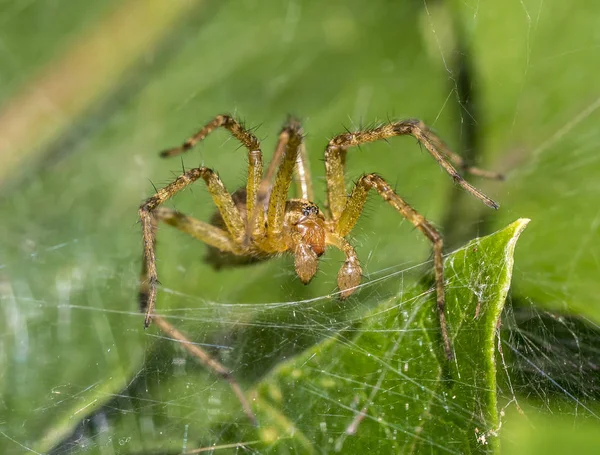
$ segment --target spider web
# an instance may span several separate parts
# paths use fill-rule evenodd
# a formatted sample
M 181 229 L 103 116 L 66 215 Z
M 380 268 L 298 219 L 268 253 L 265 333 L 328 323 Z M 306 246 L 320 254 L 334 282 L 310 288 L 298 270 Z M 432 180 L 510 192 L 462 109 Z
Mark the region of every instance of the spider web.
M 505 144 L 512 144 L 513 150 L 495 158 L 496 168 L 506 166 L 512 169 L 509 179 L 522 180 L 516 193 L 503 206 L 511 205 L 511 210 L 525 209 L 535 218 L 531 228 L 538 229 L 537 240 L 525 237 L 522 256 L 518 256 L 512 294 L 503 316 L 503 335 L 498 345 L 503 372 L 500 379 L 500 396 L 506 401 L 500 415 L 511 414 L 503 438 L 505 451 L 519 453 L 575 451 L 574 446 L 587 453 L 598 418 L 597 350 L 593 347 L 598 338 L 597 288 L 587 277 L 587 273 L 596 274 L 599 262 L 591 243 L 598 238 L 598 215 L 594 210 L 581 209 L 597 188 L 592 176 L 585 176 L 584 166 L 599 170 L 598 161 L 590 152 L 598 144 L 598 135 L 590 129 L 593 119 L 597 119 L 600 102 L 596 92 L 558 102 L 559 109 L 552 109 L 556 91 L 561 84 L 571 86 L 569 71 L 564 72 L 564 78 L 558 84 L 539 84 L 545 70 L 569 67 L 571 56 L 586 49 L 576 44 L 586 42 L 586 26 L 582 23 L 580 32 L 570 28 L 565 30 L 567 44 L 561 49 L 547 47 L 551 24 L 560 27 L 552 18 L 560 9 L 555 2 L 520 1 L 508 3 L 506 7 L 514 21 L 509 48 L 500 50 L 495 63 L 486 62 L 489 49 L 483 51 L 479 64 L 487 68 L 479 74 L 484 95 L 493 98 L 490 91 L 515 95 L 497 103 L 506 119 L 492 120 L 503 125 L 497 132 Z M 449 34 L 447 24 L 453 20 L 443 8 L 437 12 L 435 2 L 426 6 L 426 23 L 431 27 L 430 48 L 439 52 L 441 61 L 455 84 L 452 91 L 464 109 L 466 102 L 461 97 L 461 80 L 447 63 Z M 462 13 L 468 30 L 473 32 L 472 40 L 467 42 L 467 50 L 482 48 L 482 39 L 489 38 L 498 45 L 500 35 L 507 31 L 495 26 L 490 10 L 480 2 L 463 2 Z M 480 111 L 461 109 L 461 125 L 476 122 L 472 114 Z M 529 122 L 528 115 L 533 108 L 542 114 L 543 122 Z M 547 136 L 534 140 L 535 132 L 521 133 L 531 128 L 547 131 Z M 533 422 L 538 423 L 538 436 L 533 436 Z M 554 241 L 558 248 L 540 246 Z M 591 304 L 586 310 L 581 305 L 582 300 Z M 554 420 L 539 417 L 553 414 Z M 574 221 L 575 211 L 583 216 Z M 497 140 L 492 132 L 489 142 Z M 552 188 L 544 197 L 545 188 Z
M 201 122 L 224 108 L 244 114 L 250 127 L 264 121 L 257 131 L 268 157 L 281 122 L 290 108 L 304 120 L 318 195 L 325 195 L 320 152 L 328 136 L 384 117 L 422 117 L 462 154 L 510 175 L 504 185 L 476 182 L 503 205 L 499 212 L 489 214 L 452 188 L 427 155 L 409 140 L 366 146 L 349 154 L 349 179 L 371 171 L 382 172 L 416 208 L 444 230 L 449 252 L 524 215 L 534 220 L 518 246 L 513 289 L 504 312 L 497 349 L 500 425 L 473 435 L 483 452 L 498 432 L 506 450 L 534 450 L 536 437 L 549 440 L 565 426 L 582 440 L 598 426 L 598 268 L 597 156 L 598 86 L 587 73 L 599 42 L 591 33 L 592 4 L 582 1 L 571 26 L 560 18 L 571 17 L 557 1 L 520 1 L 491 6 L 480 2 L 416 2 L 393 10 L 332 2 L 328 7 L 286 1 L 258 15 L 249 2 L 238 8 L 197 5 L 152 47 L 151 55 L 135 55 L 136 64 L 113 77 L 113 87 L 76 115 L 51 97 L 46 101 L 69 126 L 43 141 L 10 142 L 12 150 L 42 150 L 21 162 L 23 178 L 3 181 L 0 263 L 0 289 L 4 326 L 0 344 L 1 384 L 0 445 L 2 453 L 112 453 L 185 452 L 213 445 L 213 452 L 262 452 L 260 443 L 282 433 L 271 427 L 260 428 L 256 439 L 235 439 L 250 427 L 229 387 L 154 328 L 143 331 L 135 304 L 140 244 L 134 209 L 153 189 L 170 182 L 180 169 L 205 164 L 215 168 L 232 191 L 246 180 L 242 149 L 222 134 L 179 162 L 154 160 L 152 152 L 179 141 Z M 205 247 L 163 227 L 159 238 L 160 312 L 202 347 L 230 367 L 243 386 L 249 389 L 282 363 L 304 358 L 309 366 L 313 347 L 322 342 L 356 349 L 357 360 L 374 358 L 382 364 L 419 343 L 403 339 L 422 314 L 435 321 L 430 300 L 428 242 L 373 196 L 353 237 L 366 274 L 358 297 L 341 304 L 333 295 L 341 256 L 326 254 L 315 282 L 304 288 L 295 277 L 290 257 L 218 274 L 202 263 Z M 419 429 L 410 421 L 391 421 L 374 406 L 358 421 L 341 416 L 333 429 L 330 418 L 349 409 L 358 417 L 366 403 L 385 397 L 406 408 L 452 402 L 421 375 L 412 381 L 430 394 L 408 400 L 397 392 L 422 359 L 416 350 L 407 352 L 391 383 L 384 366 L 364 378 L 331 371 L 308 389 L 307 409 L 325 402 L 332 383 L 344 382 L 351 397 L 344 406 L 332 401 L 314 421 L 324 439 L 303 445 L 347 450 L 353 438 L 363 437 L 375 448 L 378 441 L 415 439 Z M 109 32 L 113 16 L 90 6 L 62 19 L 63 36 L 49 25 L 62 15 L 49 3 L 16 2 L 1 12 L 5 30 L 0 36 L 0 49 L 9 74 L 1 98 L 7 106 L 25 89 L 40 82 L 34 77 L 84 33 L 77 25 L 104 21 Z M 398 326 L 386 328 L 390 342 L 382 348 L 355 339 L 377 308 L 398 312 Z M 212 210 L 206 190 L 196 186 L 171 203 L 175 208 L 207 220 Z M 40 37 L 55 36 L 45 48 L 38 37 L 24 43 L 18 23 L 41 26 Z M 457 286 L 483 296 L 481 270 L 475 269 Z M 280 426 L 303 424 L 293 401 L 280 407 L 295 419 Z M 465 56 L 471 88 L 465 89 L 457 55 Z M 469 419 L 473 410 L 450 404 L 448 413 Z M 461 447 L 441 443 L 433 451 L 461 453 Z M 566 37 L 557 46 L 552 30 L 563 29 Z M 276 386 L 262 392 L 277 396 Z M 361 395 L 364 382 L 373 386 Z M 426 347 L 437 345 L 423 337 Z

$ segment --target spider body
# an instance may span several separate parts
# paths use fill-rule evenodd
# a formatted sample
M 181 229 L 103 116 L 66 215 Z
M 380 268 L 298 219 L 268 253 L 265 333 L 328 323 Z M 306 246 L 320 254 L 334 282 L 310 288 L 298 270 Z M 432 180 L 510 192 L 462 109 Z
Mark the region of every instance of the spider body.
M 266 236 L 248 238 L 244 236 L 235 239 L 238 249 L 234 252 L 227 252 L 211 246 L 205 260 L 216 269 L 253 264 L 287 252 L 295 256 L 295 271 L 303 284 L 308 284 L 315 274 L 318 267 L 318 258 L 324 254 L 328 244 L 337 244 L 330 238 L 335 235 L 334 225 L 327 222 L 324 214 L 314 202 L 303 199 L 291 199 L 286 201 L 284 219 L 281 234 L 275 238 Z M 340 290 L 340 298 L 347 298 L 360 283 L 361 269 L 357 260 L 341 270 L 338 279 L 338 286 Z M 232 194 L 232 199 L 245 224 L 247 223 L 246 189 L 242 188 Z M 212 225 L 222 229 L 227 228 L 219 211 L 216 211 L 211 220 Z
M 276 240 L 264 238 L 252 238 L 250 242 L 245 236 L 235 239 L 238 244 L 238 250 L 234 252 L 221 250 L 209 245 L 205 261 L 217 269 L 247 265 L 263 261 L 286 252 L 296 252 L 298 244 L 307 245 L 318 258 L 325 252 L 327 227 L 324 216 L 317 205 L 310 201 L 302 199 L 291 199 L 286 202 L 283 228 L 280 238 Z M 231 195 L 237 210 L 241 213 L 245 225 L 247 221 L 246 188 L 241 188 Z M 227 229 L 221 213 L 216 211 L 210 220 L 210 224 L 221 229 Z M 301 280 L 308 284 L 310 278 Z
M 415 137 L 457 184 L 492 208 L 498 208 L 497 204 L 464 180 L 452 163 L 466 172 L 490 178 L 501 178 L 501 175 L 468 166 L 419 120 L 407 120 L 389 123 L 368 130 L 344 133 L 331 139 L 325 150 L 325 171 L 328 193 L 327 207 L 324 212 L 315 204 L 301 125 L 292 119 L 282 128 L 272 161 L 263 173 L 262 152 L 257 138 L 229 115 L 219 115 L 181 145 L 160 153 L 164 157 L 177 155 L 190 149 L 217 128 L 225 128 L 248 149 L 248 177 L 246 187 L 230 194 L 215 172 L 205 167 L 190 169 L 146 200 L 140 207 L 139 213 L 142 225 L 144 249 L 142 274 L 140 286 L 140 303 L 147 327 L 153 318 L 163 330 L 176 337 L 186 338 L 154 313 L 158 279 L 155 254 L 156 234 L 159 222 L 164 222 L 209 245 L 207 259 L 215 268 L 248 264 L 286 253 L 293 254 L 296 274 L 304 284 L 310 282 L 317 270 L 319 257 L 330 247 L 341 250 L 345 257 L 337 278 L 339 297 L 345 299 L 355 291 L 361 280 L 362 270 L 354 249 L 346 239 L 360 217 L 369 192 L 374 191 L 388 204 L 410 222 L 432 243 L 437 307 L 445 355 L 450 359 L 453 355 L 445 314 L 442 237 L 430 223 L 395 192 L 379 174 L 366 174 L 359 178 L 349 196 L 347 192 L 344 173 L 348 149 L 365 143 L 397 136 L 408 135 Z M 204 181 L 218 210 L 209 224 L 163 206 L 165 201 L 198 180 Z M 231 379 L 225 368 L 205 353 L 184 344 L 191 353 L 220 374 Z M 288 199 L 289 188 L 295 179 L 298 198 Z

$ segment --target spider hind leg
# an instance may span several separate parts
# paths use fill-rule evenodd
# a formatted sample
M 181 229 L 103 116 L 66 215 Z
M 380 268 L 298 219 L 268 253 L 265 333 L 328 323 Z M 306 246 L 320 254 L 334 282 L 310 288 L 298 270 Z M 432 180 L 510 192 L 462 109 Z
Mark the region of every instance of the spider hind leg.
M 368 174 L 361 177 L 357 183 L 335 227 L 336 233 L 342 237 L 346 236 L 354 227 L 362 211 L 370 190 L 375 190 L 381 197 L 385 201 L 418 229 L 431 243 L 433 247 L 434 270 L 435 276 L 436 300 L 444 349 L 446 356 L 449 360 L 453 358 L 453 352 L 445 312 L 445 296 L 443 270 L 443 241 L 441 236 L 429 221 L 419 213 L 394 191 L 391 187 L 383 178 L 376 174 Z

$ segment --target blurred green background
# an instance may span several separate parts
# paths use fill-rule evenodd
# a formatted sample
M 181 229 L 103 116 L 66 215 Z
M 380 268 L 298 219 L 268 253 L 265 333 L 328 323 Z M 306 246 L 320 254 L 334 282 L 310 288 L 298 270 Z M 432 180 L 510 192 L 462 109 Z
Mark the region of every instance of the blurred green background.
M 496 213 L 461 193 L 413 139 L 401 138 L 350 151 L 347 176 L 354 180 L 363 172 L 379 172 L 396 186 L 397 191 L 444 232 L 448 251 L 524 216 L 533 219 L 517 248 L 512 291 L 504 317 L 498 354 L 502 452 L 509 453 L 563 453 L 552 437 L 583 452 L 596 448 L 600 439 L 598 365 L 600 241 L 600 129 L 600 83 L 597 76 L 600 45 L 600 6 L 594 0 L 386 1 L 150 1 L 0 2 L 0 296 L 2 300 L 0 352 L 0 453 L 48 452 L 55 446 L 86 450 L 82 421 L 89 420 L 101 453 L 126 453 L 127 438 L 108 444 L 103 438 L 114 421 L 143 433 L 152 412 L 169 421 L 169 380 L 207 391 L 208 419 L 225 419 L 239 406 L 228 397 L 228 389 L 197 366 L 198 384 L 181 367 L 182 356 L 154 330 L 144 332 L 135 297 L 142 249 L 136 206 L 185 168 L 205 165 L 214 168 L 231 191 L 245 184 L 246 155 L 225 133 L 217 133 L 181 159 L 160 160 L 157 151 L 177 144 L 217 113 L 232 112 L 256 130 L 268 158 L 285 117 L 291 113 L 303 121 L 318 204 L 325 202 L 322 156 L 326 140 L 337 133 L 393 118 L 417 117 L 427 122 L 455 150 L 483 167 L 507 173 L 507 182 L 474 182 L 502 206 Z M 249 326 L 269 349 L 259 365 L 241 364 L 242 381 L 251 384 L 271 366 L 322 339 L 365 310 L 410 288 L 428 273 L 429 244 L 393 211 L 372 197 L 353 237 L 368 283 L 393 272 L 408 271 L 372 284 L 342 308 L 335 301 L 321 298 L 334 290 L 341 256 L 328 254 L 311 286 L 304 287 L 294 277 L 291 259 L 286 257 L 247 268 L 217 273 L 202 262 L 206 247 L 171 229 L 159 231 L 160 312 L 182 318 L 180 326 L 198 342 L 216 345 L 223 362 L 235 365 L 254 347 L 245 344 L 230 352 L 236 341 L 235 330 Z M 207 191 L 199 184 L 170 205 L 204 220 L 213 212 Z M 127 406 L 114 403 L 137 378 L 136 387 L 148 395 L 117 420 L 113 417 Z M 298 330 L 292 330 L 289 302 L 312 299 L 318 302 L 295 307 Z

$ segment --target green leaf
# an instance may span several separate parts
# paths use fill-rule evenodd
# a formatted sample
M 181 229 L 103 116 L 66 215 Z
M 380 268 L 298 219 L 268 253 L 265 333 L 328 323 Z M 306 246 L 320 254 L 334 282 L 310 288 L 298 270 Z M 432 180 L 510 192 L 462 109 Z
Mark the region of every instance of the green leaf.
M 228 110 L 245 119 L 263 141 L 265 160 L 271 156 L 281 124 L 290 112 L 303 119 L 318 204 L 325 201 L 322 155 L 328 137 L 353 127 L 395 117 L 419 117 L 432 124 L 447 142 L 456 143 L 452 109 L 442 109 L 448 94 L 445 72 L 432 64 L 422 47 L 418 18 L 422 10 L 404 2 L 389 10 L 386 5 L 342 0 L 299 5 L 280 1 L 258 10 L 252 2 L 235 4 L 208 2 L 141 2 L 133 0 L 92 7 L 86 3 L 64 15 L 58 2 L 37 2 L 28 8 L 4 6 L 10 27 L 0 27 L 4 55 L 23 58 L 28 65 L 16 65 L 4 79 L 0 182 L 0 296 L 2 305 L 0 359 L 2 363 L 0 417 L 0 452 L 9 452 L 23 445 L 44 453 L 104 404 L 120 394 L 127 379 L 144 377 L 146 357 L 155 344 L 167 343 L 154 328 L 144 332 L 135 297 L 142 249 L 136 210 L 142 200 L 184 168 L 205 164 L 217 170 L 231 192 L 244 184 L 247 161 L 243 151 L 221 131 L 180 160 L 160 160 L 157 151 L 178 143 L 217 113 Z M 245 269 L 217 273 L 202 261 L 206 246 L 167 227 L 160 231 L 158 252 L 161 287 L 157 308 L 166 316 L 184 314 L 189 319 L 182 329 L 198 342 L 219 345 L 228 366 L 246 365 L 242 375 L 247 385 L 276 364 L 344 326 L 349 319 L 412 284 L 420 275 L 406 273 L 401 281 L 382 280 L 360 299 L 341 305 L 323 297 L 334 291 L 339 259 L 334 253 L 321 262 L 319 274 L 307 288 L 293 278 L 293 267 L 286 257 Z M 398 186 L 400 193 L 433 222 L 441 217 L 445 193 L 453 184 L 413 140 L 405 138 L 354 149 L 348 159 L 348 181 L 365 172 L 379 172 Z M 407 269 L 406 260 L 417 264 L 429 255 L 430 244 L 381 201 L 372 201 L 353 235 L 365 272 L 374 276 L 388 268 Z M 215 209 L 201 183 L 177 197 L 170 205 L 206 221 Z M 289 329 L 290 305 L 267 305 L 263 302 L 289 302 L 317 298 L 318 302 L 295 308 L 302 334 Z M 154 365 L 164 382 L 172 359 L 165 355 Z M 164 32 L 163 28 L 178 7 L 185 13 Z M 255 343 L 236 342 L 240 326 L 249 329 L 241 338 Z M 153 36 L 146 49 L 138 36 Z M 193 383 L 215 384 L 211 375 Z M 411 39 L 398 41 L 398 30 Z M 131 7 L 145 11 L 133 15 Z
M 597 202 L 600 198 L 598 150 L 600 146 L 600 107 L 597 50 L 600 40 L 596 32 L 596 18 L 600 12 L 598 1 L 580 0 L 573 2 L 528 0 L 513 2 L 495 0 L 483 2 L 470 1 L 452 1 L 464 31 L 464 36 L 478 72 L 478 89 L 486 115 L 481 120 L 483 146 L 495 168 L 507 173 L 508 177 L 504 184 L 503 211 L 490 222 L 498 228 L 519 213 L 534 214 L 536 235 L 523 240 L 514 288 L 521 297 L 549 310 L 582 315 L 600 324 L 600 302 L 598 298 L 598 261 L 597 246 L 600 242 L 600 218 Z
M 502 453 L 508 455 L 519 455 L 536 454 L 559 455 L 567 453 L 592 454 L 597 451 L 598 437 L 598 427 L 595 421 L 583 419 L 574 424 L 573 417 L 563 414 L 550 415 L 546 410 L 528 406 L 522 410 L 512 409 L 506 416 L 506 424 L 502 430 Z
M 363 317 L 358 325 L 310 349 L 301 355 L 281 365 L 258 385 L 255 400 L 259 418 L 263 422 L 259 433 L 273 441 L 271 449 L 295 447 L 298 453 L 321 452 L 362 453 L 369 450 L 381 453 L 433 452 L 466 453 L 494 452 L 498 447 L 499 422 L 496 395 L 496 370 L 495 359 L 497 327 L 510 284 L 515 243 L 529 220 L 519 220 L 495 234 L 472 241 L 446 258 L 446 292 L 449 321 L 457 360 L 448 363 L 444 358 L 440 343 L 439 326 L 430 293 L 418 288 L 402 297 L 380 305 Z
M 179 142 L 217 112 L 233 111 L 257 129 L 268 159 L 280 126 L 288 112 L 297 115 L 304 123 L 319 203 L 324 203 L 323 147 L 332 134 L 390 117 L 419 117 L 433 126 L 455 151 L 467 156 L 472 150 L 464 141 L 473 123 L 479 142 L 473 146 L 482 166 L 508 172 L 508 181 L 498 184 L 475 182 L 502 205 L 499 212 L 481 211 L 471 200 L 462 211 L 447 197 L 452 184 L 412 140 L 400 139 L 363 147 L 348 154 L 349 180 L 364 172 L 381 172 L 414 207 L 450 234 L 448 219 L 463 229 L 464 236 L 447 244 L 458 245 L 522 216 L 533 217 L 535 234 L 520 242 L 512 302 L 526 302 L 531 324 L 505 337 L 506 346 L 518 350 L 522 365 L 505 369 L 515 388 L 504 389 L 506 402 L 541 396 L 543 409 L 556 410 L 555 402 L 565 398 L 560 411 L 581 413 L 596 400 L 597 326 L 563 322 L 563 315 L 540 313 L 539 307 L 565 313 L 570 322 L 579 314 L 598 323 L 598 226 L 600 121 L 598 73 L 597 0 L 525 0 L 521 1 L 371 2 L 336 0 L 325 2 L 272 2 L 260 9 L 255 2 L 146 2 L 126 1 L 65 3 L 43 0 L 24 5 L 17 1 L 0 5 L 2 49 L 0 147 L 0 388 L 0 453 L 19 453 L 24 445 L 43 453 L 90 419 L 101 429 L 107 401 L 129 418 L 119 431 L 120 451 L 128 450 L 128 439 L 153 426 L 173 436 L 170 448 L 180 452 L 186 433 L 189 447 L 235 438 L 243 421 L 229 389 L 201 367 L 171 365 L 187 357 L 166 349 L 156 329 L 142 330 L 135 297 L 140 261 L 140 238 L 135 209 L 142 200 L 185 168 L 205 164 L 217 170 L 231 191 L 243 184 L 246 160 L 236 143 L 220 132 L 180 160 L 160 161 L 155 152 Z M 252 268 L 217 273 L 201 262 L 205 247 L 165 227 L 159 240 L 160 289 L 158 308 L 166 316 L 186 315 L 183 328 L 196 342 L 219 346 L 214 350 L 248 388 L 268 369 L 337 331 L 363 322 L 364 311 L 399 293 L 403 302 L 421 273 L 403 272 L 428 256 L 429 244 L 375 197 L 352 235 L 370 282 L 359 298 L 340 305 L 325 296 L 334 289 L 339 259 L 328 254 L 310 287 L 297 283 L 288 259 L 278 259 Z M 175 200 L 172 205 L 203 220 L 215 209 L 200 185 Z M 471 92 L 475 103 L 461 103 L 456 94 L 461 83 L 454 62 L 459 54 L 472 64 Z M 163 386 L 181 393 L 177 404 L 187 411 L 187 420 L 176 415 Z M 141 424 L 125 395 L 130 390 L 145 413 Z M 131 6 L 146 9 L 155 20 L 141 20 Z M 128 54 L 137 36 L 154 37 Z M 136 445 L 139 451 L 164 443 L 158 429 L 152 446 Z M 403 279 L 381 279 L 389 268 Z M 147 395 L 143 381 L 159 380 Z M 177 10 L 185 13 L 171 24 L 168 19 Z M 76 48 L 79 59 L 63 59 Z
M 102 433 L 95 435 L 89 425 L 82 428 L 90 443 L 79 445 L 83 452 L 104 453 L 120 441 L 130 453 L 146 450 L 167 452 L 181 450 L 183 437 L 187 451 L 209 446 L 222 447 L 246 446 L 263 451 L 306 453 L 330 452 L 357 453 L 370 449 L 382 453 L 427 451 L 457 453 L 494 452 L 498 447 L 499 421 L 496 396 L 496 371 L 495 360 L 497 326 L 510 284 L 516 242 L 529 220 L 521 219 L 495 234 L 474 240 L 445 258 L 448 320 L 452 331 L 455 360 L 448 363 L 443 351 L 433 292 L 426 285 L 418 286 L 401 297 L 384 301 L 357 319 L 355 323 L 278 366 L 247 393 L 259 420 L 258 428 L 251 425 L 226 382 L 215 377 L 200 366 L 164 368 L 169 358 L 182 359 L 171 351 L 154 353 L 146 364 L 145 371 L 126 391 L 113 399 L 105 409 L 108 424 Z M 262 340 L 245 339 L 244 343 L 259 344 L 249 361 L 263 364 L 266 354 Z M 304 329 L 301 325 L 294 336 L 299 336 Z M 288 325 L 294 320 L 288 312 Z

